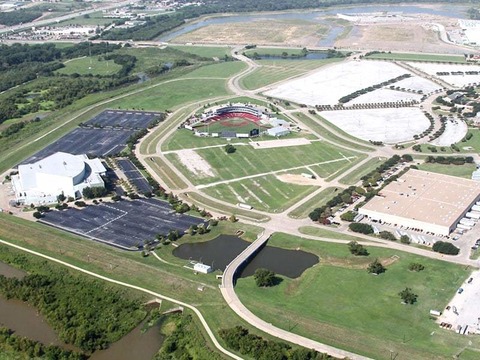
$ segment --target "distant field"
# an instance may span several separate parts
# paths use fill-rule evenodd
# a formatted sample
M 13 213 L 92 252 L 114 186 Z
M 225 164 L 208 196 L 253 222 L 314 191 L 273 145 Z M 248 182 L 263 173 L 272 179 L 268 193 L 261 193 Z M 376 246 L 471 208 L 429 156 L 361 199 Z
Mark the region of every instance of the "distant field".
M 472 172 L 476 170 L 476 164 L 454 165 L 446 165 L 438 164 L 424 163 L 417 166 L 421 170 L 444 174 L 454 176 L 471 179 Z
M 346 234 L 341 233 L 330 230 L 325 226 L 320 227 L 310 226 L 304 226 L 299 228 L 299 230 L 302 234 L 327 238 L 351 241 L 366 241 L 365 239 Z
M 448 55 L 426 54 L 400 53 L 381 53 L 379 54 L 373 54 L 366 57 L 368 59 L 383 59 L 387 60 L 410 61 L 424 61 L 441 62 L 445 62 L 466 63 L 464 56 Z
M 273 325 L 322 342 L 377 359 L 393 359 L 399 354 L 401 359 L 443 359 L 450 358 L 459 353 L 466 347 L 480 349 L 480 339 L 473 337 L 460 337 L 452 331 L 442 330 L 428 315 L 431 309 L 443 309 L 457 289 L 472 270 L 465 267 L 389 249 L 367 246 L 370 255 L 366 257 L 356 257 L 350 254 L 346 245 L 307 240 L 284 234 L 274 234 L 269 241 L 269 245 L 312 252 L 320 257 L 320 263 L 306 271 L 300 278 L 292 279 L 283 276 L 280 284 L 270 288 L 259 288 L 252 277 L 238 279 L 236 289 L 240 299 L 252 312 Z M 367 273 L 366 266 L 376 258 L 388 263 L 386 273 L 375 277 Z M 416 305 L 403 305 L 397 293 L 409 286 L 418 297 Z M 418 262 L 425 266 L 425 270 L 417 273 L 408 270 L 408 264 Z
M 211 196 L 228 202 L 234 204 L 241 203 L 245 203 L 251 206 L 255 209 L 271 212 L 280 212 L 292 205 L 316 189 L 318 187 L 293 184 L 280 181 L 273 174 L 264 176 L 252 178 L 202 189 L 206 193 Z
M 90 74 L 95 75 L 113 75 L 119 71 L 122 68 L 121 65 L 115 64 L 113 60 L 105 60 L 99 61 L 99 56 L 93 56 L 91 57 L 84 57 L 71 60 L 64 63 L 65 67 L 58 70 L 57 69 L 57 73 L 70 75 L 76 73 L 82 75 L 86 75 Z
M 258 48 L 251 49 L 244 51 L 245 55 L 249 55 L 250 56 L 256 53 L 260 56 L 270 55 L 271 56 L 282 56 L 285 52 L 289 56 L 293 55 L 297 56 L 303 54 L 302 49 L 298 48 L 299 49 L 289 48 L 283 48 L 285 49 L 279 48 L 278 48 L 256 47 Z
M 262 66 L 245 77 L 241 79 L 241 85 L 248 90 L 252 90 L 290 78 L 301 75 L 320 67 L 333 62 L 341 61 L 341 59 L 309 60 L 294 60 L 283 59 L 279 60 L 260 60 L 256 62 Z
M 323 205 L 328 201 L 335 196 L 337 192 L 340 192 L 344 189 L 333 187 L 326 188 L 309 200 L 293 210 L 288 214 L 289 217 L 296 218 L 306 218 L 310 212 L 314 209 Z
M 65 20 L 60 22 L 59 25 L 63 26 L 70 25 L 101 25 L 101 26 L 113 23 L 117 19 L 113 18 L 103 18 L 103 15 L 101 11 L 92 13 L 87 17 L 83 15 L 77 17 L 72 19 Z M 66 10 L 68 14 L 71 10 Z M 56 14 L 57 18 L 60 15 Z
M 216 63 L 209 65 L 203 66 L 199 68 L 184 76 L 189 78 L 192 77 L 217 78 L 227 79 L 246 68 L 245 63 L 238 61 L 231 61 L 227 62 L 222 62 Z M 204 88 L 204 90 L 208 90 L 208 88 Z

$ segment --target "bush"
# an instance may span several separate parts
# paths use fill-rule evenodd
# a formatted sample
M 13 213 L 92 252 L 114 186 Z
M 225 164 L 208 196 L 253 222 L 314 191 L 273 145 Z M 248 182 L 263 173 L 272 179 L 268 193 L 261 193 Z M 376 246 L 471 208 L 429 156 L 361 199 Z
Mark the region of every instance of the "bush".
M 400 238 L 400 242 L 403 244 L 410 244 L 411 242 L 411 241 L 408 235 L 402 235 Z
M 396 241 L 397 240 L 394 234 L 388 231 L 382 231 L 379 233 L 379 237 L 383 239 L 394 241 Z
M 41 213 L 42 212 L 36 211 L 33 213 L 33 217 L 37 219 L 39 219 L 43 217 L 43 214 Z
M 341 219 L 345 221 L 352 222 L 353 222 L 354 219 L 356 215 L 357 214 L 353 211 L 348 211 L 340 216 Z
M 367 250 L 363 245 L 359 244 L 355 241 L 352 241 L 348 243 L 349 252 L 350 251 L 353 255 L 358 256 L 368 256 L 369 254 Z
M 408 268 L 410 271 L 414 271 L 418 272 L 424 270 L 425 268 L 422 264 L 418 263 L 410 263 L 408 267 Z
M 379 259 L 375 259 L 372 263 L 370 263 L 367 269 L 368 273 L 377 274 L 377 275 L 385 272 L 386 270 L 386 268 L 377 260 Z
M 448 242 L 438 241 L 432 246 L 433 251 L 449 255 L 456 255 L 459 253 L 460 249 Z
M 417 301 L 418 295 L 414 294 L 411 289 L 412 288 L 406 288 L 398 293 L 404 303 L 409 304 L 413 304 Z
M 275 273 L 274 272 L 264 268 L 260 268 L 255 271 L 254 276 L 255 281 L 257 286 L 260 287 L 269 287 L 275 285 L 276 279 Z
M 368 224 L 358 223 L 352 223 L 349 225 L 349 229 L 354 232 L 365 234 L 371 234 L 374 232 L 372 226 Z
M 223 148 L 225 148 L 225 152 L 228 154 L 234 153 L 236 150 L 236 149 L 233 145 L 229 144 L 228 144 Z

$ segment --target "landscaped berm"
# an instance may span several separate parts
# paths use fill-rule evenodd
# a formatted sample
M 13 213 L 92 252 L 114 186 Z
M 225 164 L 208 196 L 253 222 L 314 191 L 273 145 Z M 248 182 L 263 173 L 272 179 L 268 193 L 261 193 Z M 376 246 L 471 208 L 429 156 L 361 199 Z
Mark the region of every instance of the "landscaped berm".
M 195 115 L 185 121 L 182 125 L 185 128 L 193 131 L 196 136 L 230 138 L 245 138 L 256 137 L 262 134 L 273 136 L 281 136 L 290 134 L 290 122 L 275 117 L 258 107 L 248 104 L 227 104 L 208 109 L 200 115 Z

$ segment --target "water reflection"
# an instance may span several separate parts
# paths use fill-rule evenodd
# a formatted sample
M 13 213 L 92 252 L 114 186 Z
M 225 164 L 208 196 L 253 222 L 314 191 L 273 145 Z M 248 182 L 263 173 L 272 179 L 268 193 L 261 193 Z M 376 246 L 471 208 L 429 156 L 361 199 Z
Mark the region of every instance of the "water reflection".
M 173 255 L 186 260 L 199 261 L 212 266 L 216 270 L 224 270 L 227 265 L 251 243 L 234 236 L 226 235 L 221 235 L 213 240 L 199 243 L 182 244 L 173 251 Z M 266 268 L 273 271 L 278 274 L 291 278 L 297 278 L 308 268 L 318 263 L 319 259 L 317 255 L 299 250 L 288 250 L 276 247 L 265 246 L 243 270 L 240 276 L 245 277 L 252 275 L 257 268 Z

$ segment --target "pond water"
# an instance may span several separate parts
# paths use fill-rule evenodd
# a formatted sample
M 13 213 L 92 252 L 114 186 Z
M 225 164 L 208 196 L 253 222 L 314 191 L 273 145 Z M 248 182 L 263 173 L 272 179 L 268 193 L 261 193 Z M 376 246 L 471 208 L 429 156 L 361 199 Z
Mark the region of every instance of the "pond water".
M 97 351 L 88 359 L 91 360 L 129 360 L 133 359 L 138 360 L 151 360 L 161 347 L 164 339 L 159 332 L 160 326 L 155 326 L 151 327 L 146 331 L 142 333 L 142 329 L 145 323 L 142 323 L 129 333 L 118 341 L 110 345 L 109 349 Z
M 267 245 L 257 254 L 243 270 L 240 277 L 252 276 L 256 269 L 261 268 L 266 268 L 273 271 L 278 274 L 291 278 L 298 278 L 305 270 L 319 262 L 319 258 L 314 254 L 298 250 L 290 250 L 273 247 Z M 199 261 L 211 266 L 216 270 L 224 270 L 227 265 L 251 243 L 234 236 L 226 235 L 221 235 L 213 240 L 199 243 L 182 244 L 173 251 L 173 255 L 186 260 Z
M 0 275 L 2 275 L 8 278 L 12 278 L 23 279 L 27 274 L 27 273 L 21 270 L 2 262 L 0 262 Z
M 324 19 L 319 18 L 328 15 L 336 15 L 337 13 L 348 14 L 364 13 L 383 12 L 401 12 L 407 14 L 421 14 L 436 15 L 455 18 L 467 18 L 466 13 L 468 6 L 463 5 L 449 4 L 432 6 L 424 5 L 399 5 L 395 6 L 387 5 L 360 6 L 331 8 L 324 10 L 318 10 L 309 12 L 293 11 L 285 13 L 265 14 L 256 14 L 229 16 L 212 17 L 204 20 L 187 24 L 171 32 L 162 35 L 155 40 L 162 42 L 167 42 L 179 36 L 206 26 L 217 24 L 224 24 L 244 22 L 249 22 L 257 20 L 299 20 L 316 22 L 316 23 L 328 25 L 330 28 L 325 38 L 318 43 L 318 46 L 332 46 L 336 38 L 343 31 L 343 27 Z

